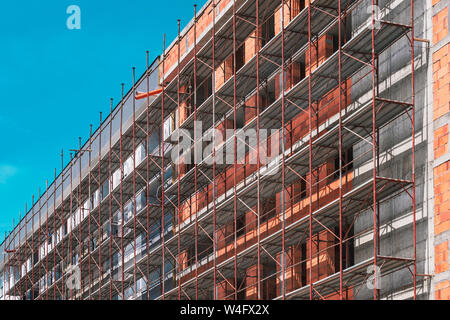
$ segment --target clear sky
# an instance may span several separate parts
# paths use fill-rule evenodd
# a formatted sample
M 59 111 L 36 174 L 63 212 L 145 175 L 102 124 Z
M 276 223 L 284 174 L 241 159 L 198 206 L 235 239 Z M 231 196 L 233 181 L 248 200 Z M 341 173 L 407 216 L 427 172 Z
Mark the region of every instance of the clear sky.
M 120 96 L 120 84 L 125 82 L 125 91 L 132 85 L 132 66 L 136 67 L 138 78 L 146 69 L 146 51 L 150 50 L 150 63 L 163 51 L 163 32 L 168 45 L 175 39 L 177 32 L 177 19 L 181 19 L 182 28 L 193 18 L 195 2 L 201 8 L 207 0 L 177 0 L 165 1 L 143 0 L 121 1 L 79 0 L 48 0 L 44 1 L 24 0 L 20 1 L 2 1 L 0 13 L 0 129 L 0 243 L 4 238 L 5 231 L 12 231 L 13 218 L 18 221 L 20 211 L 23 217 L 26 202 L 30 206 L 33 194 L 36 200 L 40 188 L 44 191 L 47 178 L 50 185 L 53 180 L 55 168 L 61 168 L 61 148 L 68 156 L 69 150 L 78 148 L 78 137 L 82 136 L 84 144 L 89 135 L 89 125 L 93 123 L 95 131 L 99 123 L 99 112 L 103 111 L 104 119 L 109 113 L 111 96 L 117 102 Z M 78 5 L 81 10 L 81 30 L 68 30 L 66 23 L 70 15 L 65 12 L 70 5 Z M 65 164 L 69 157 L 65 156 Z

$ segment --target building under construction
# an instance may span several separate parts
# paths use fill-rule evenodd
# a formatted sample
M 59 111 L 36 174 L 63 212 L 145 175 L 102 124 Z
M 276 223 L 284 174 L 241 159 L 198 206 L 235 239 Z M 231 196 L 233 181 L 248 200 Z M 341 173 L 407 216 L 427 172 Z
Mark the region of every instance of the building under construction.
M 111 112 L 94 131 L 91 125 L 89 140 L 72 151 L 70 163 L 63 166 L 69 152 L 61 153 L 61 168 L 55 170 L 54 181 L 32 201 L 32 206 L 0 246 L 0 299 L 151 299 L 450 299 L 448 241 L 450 237 L 448 125 L 449 116 L 448 21 L 448 2 L 444 0 L 210 0 L 201 8 L 193 7 L 194 18 L 179 34 L 170 46 L 160 37 L 162 54 L 151 64 L 147 52 L 147 71 L 137 79 L 133 68 L 133 85 L 117 104 L 111 100 Z

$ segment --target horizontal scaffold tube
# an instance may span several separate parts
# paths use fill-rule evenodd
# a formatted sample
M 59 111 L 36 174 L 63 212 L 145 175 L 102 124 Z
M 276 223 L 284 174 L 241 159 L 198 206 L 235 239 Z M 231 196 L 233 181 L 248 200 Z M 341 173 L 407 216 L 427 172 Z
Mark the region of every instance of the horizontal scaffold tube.
M 136 95 L 135 99 L 138 100 L 146 98 L 152 96 L 156 95 L 162 92 L 164 90 L 161 88 L 159 89 L 145 93 L 139 92 L 136 93 Z

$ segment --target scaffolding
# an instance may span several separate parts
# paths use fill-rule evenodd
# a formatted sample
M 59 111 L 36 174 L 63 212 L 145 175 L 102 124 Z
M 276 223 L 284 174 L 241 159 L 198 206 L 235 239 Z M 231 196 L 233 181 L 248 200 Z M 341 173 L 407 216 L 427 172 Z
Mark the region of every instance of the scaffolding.
M 373 280 L 373 299 L 380 299 L 379 279 L 402 269 L 409 269 L 416 299 L 416 255 L 414 37 L 413 0 L 410 0 L 410 24 L 391 21 L 388 13 L 380 20 L 376 11 L 378 0 L 373 0 L 369 22 L 353 29 L 351 14 L 368 1 L 356 0 L 219 0 L 211 0 L 199 11 L 194 6 L 194 19 L 182 33 L 178 22 L 178 38 L 167 49 L 164 35 L 163 54 L 151 64 L 147 53 L 147 71 L 136 81 L 133 67 L 133 86 L 126 95 L 122 84 L 122 99 L 115 109 L 111 98 L 111 113 L 94 133 L 91 125 L 88 143 L 72 151 L 70 164 L 65 167 L 61 152 L 61 173 L 39 198 L 4 243 L 5 257 L 3 277 L 8 284 L 5 291 L 10 298 L 51 299 L 352 299 L 369 279 Z M 411 229 L 414 255 L 409 257 L 382 255 L 380 240 L 380 206 L 401 193 L 409 195 L 413 214 Z M 380 87 L 379 56 L 401 38 L 407 38 L 411 47 L 411 99 L 399 100 L 386 97 Z M 411 127 L 411 171 L 404 176 L 389 175 L 382 168 L 379 148 L 380 130 L 402 116 L 409 119 Z M 211 131 L 212 151 L 198 162 L 197 151 L 205 145 L 203 128 L 233 129 L 234 133 L 218 144 L 215 130 Z M 354 262 L 355 238 L 370 235 L 369 258 Z M 279 141 L 279 154 L 267 163 L 260 159 L 272 141 Z M 67 285 L 73 266 L 79 267 L 80 289 L 74 289 Z M 367 98 L 354 100 L 352 94 L 354 86 L 367 82 Z M 355 232 L 355 221 L 368 211 L 372 217 L 362 230 Z M 193 136 L 189 151 L 179 149 L 183 134 L 182 128 Z M 256 150 L 239 134 L 254 129 L 257 139 Z M 232 164 L 216 161 L 231 146 Z M 362 175 L 357 172 L 357 164 L 365 163 L 370 169 Z M 355 144 L 365 145 L 364 151 L 356 155 L 352 148 Z M 262 138 L 261 131 L 272 129 L 270 137 Z M 152 92 L 161 93 L 136 96 L 136 92 Z M 194 158 L 193 165 L 188 165 L 188 157 Z

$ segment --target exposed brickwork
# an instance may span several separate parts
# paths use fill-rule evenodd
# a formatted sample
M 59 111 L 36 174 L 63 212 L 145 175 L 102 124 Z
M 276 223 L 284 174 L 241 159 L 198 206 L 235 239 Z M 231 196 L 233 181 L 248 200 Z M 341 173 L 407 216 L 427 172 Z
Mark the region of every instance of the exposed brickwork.
M 448 8 L 444 8 L 444 9 L 440 11 L 440 12 L 433 16 L 433 43 L 435 44 L 442 40 L 443 38 L 447 36 L 448 32 Z
M 445 125 L 435 130 L 434 135 L 434 158 L 435 160 L 441 157 L 447 153 L 448 149 L 448 139 L 449 135 L 448 128 L 448 124 Z
M 245 299 L 249 300 L 253 300 L 258 299 L 258 269 L 260 274 L 259 277 L 260 280 L 265 278 L 269 273 L 270 275 L 272 270 L 268 266 L 264 264 L 255 265 L 248 268 L 246 274 L 246 280 Z M 273 277 L 271 277 L 261 282 L 261 293 L 263 299 L 273 299 L 276 293 L 275 280 L 277 280 Z
M 311 63 L 309 60 L 309 48 L 307 51 L 305 58 L 305 65 L 306 63 L 305 72 L 308 76 L 309 72 L 309 67 L 311 64 L 311 72 L 318 68 L 325 60 L 333 54 L 333 36 L 326 34 L 321 37 L 318 41 L 314 43 L 314 47 L 312 47 L 311 51 Z
M 292 19 L 305 7 L 305 1 L 303 0 L 288 0 L 284 6 L 284 25 L 287 26 Z M 281 6 L 275 11 L 274 16 L 275 32 L 277 33 L 281 31 L 282 20 L 281 18 L 282 10 Z
M 435 298 L 437 300 L 450 300 L 450 281 L 446 280 L 444 281 L 442 281 L 436 285 Z
M 439 166 L 434 169 L 434 185 L 435 215 L 435 235 L 439 235 L 446 231 L 450 230 L 450 161 L 447 162 Z M 448 245 L 448 240 L 435 246 L 435 274 L 438 275 L 449 270 Z M 435 299 L 450 299 L 450 290 L 449 281 L 445 280 L 436 284 L 435 293 Z
M 435 224 L 435 235 L 438 235 L 447 230 L 450 230 L 450 161 L 447 162 L 439 166 L 434 169 L 434 184 Z
M 449 61 L 450 44 L 447 44 L 433 54 L 433 119 L 436 120 L 450 111 L 449 92 L 450 75 L 449 70 L 450 66 Z
M 216 285 L 216 296 L 218 300 L 233 300 L 234 298 L 234 290 L 233 286 L 234 282 L 234 279 L 228 279 L 221 282 Z
M 434 272 L 437 277 L 434 292 L 436 300 L 446 300 L 450 299 L 450 282 L 446 280 L 438 282 L 439 280 L 446 279 L 449 269 L 450 271 L 448 254 L 449 248 L 449 240 L 445 236 L 450 229 L 450 161 L 443 162 L 448 152 L 449 125 L 446 119 L 450 111 L 449 89 L 450 83 L 450 66 L 449 61 L 450 43 L 444 41 L 448 35 L 448 5 L 441 8 L 442 0 L 433 0 L 431 5 L 435 6 L 433 14 L 433 36 L 432 38 L 435 48 L 432 55 L 433 63 L 433 119 L 434 123 L 433 146 L 435 165 L 433 174 L 434 178 L 434 227 L 435 241 L 434 252 L 435 268 Z
M 200 37 L 206 30 L 212 26 L 213 22 L 213 5 L 211 2 L 204 10 L 203 14 L 199 14 L 196 30 L 197 34 L 197 37 Z M 175 41 L 175 44 L 166 51 L 165 67 L 164 71 L 165 75 L 169 81 L 176 75 L 176 71 L 175 74 L 172 69 L 178 62 L 178 46 Z M 187 33 L 182 35 L 180 41 L 180 59 L 189 51 L 192 56 L 192 50 L 190 50 L 193 45 L 194 39 L 194 31 L 192 27 Z M 231 2 L 231 0 L 222 0 L 217 5 L 215 9 L 215 15 L 216 19 Z M 182 59 L 181 64 L 180 62 L 181 68 L 189 59 Z
M 449 270 L 448 255 L 448 241 L 445 242 L 440 244 L 436 246 L 435 247 L 435 273 L 441 273 Z

